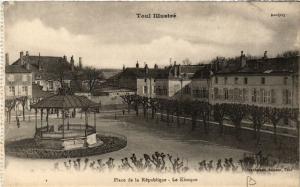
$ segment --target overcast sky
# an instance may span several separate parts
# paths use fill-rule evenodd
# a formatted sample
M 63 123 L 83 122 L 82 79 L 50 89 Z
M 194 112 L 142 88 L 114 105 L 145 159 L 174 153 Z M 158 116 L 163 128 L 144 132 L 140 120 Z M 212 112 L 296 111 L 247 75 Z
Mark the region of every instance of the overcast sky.
M 5 47 L 10 56 L 11 62 L 17 59 L 21 50 L 26 51 L 33 55 L 41 54 L 47 56 L 61 56 L 65 55 L 69 58 L 73 54 L 76 64 L 80 55 L 83 59 L 83 65 L 92 65 L 102 68 L 122 68 L 123 64 L 133 67 L 138 59 L 142 66 L 145 62 L 151 67 L 156 63 L 162 66 L 169 64 L 170 57 L 180 63 L 183 59 L 188 58 L 194 63 L 211 59 L 217 56 L 238 56 L 243 49 L 246 54 L 261 55 L 266 49 L 271 56 L 286 50 L 300 49 L 300 3 L 234 3 L 224 2 L 220 3 L 194 2 L 87 2 L 16 2 L 5 5 Z M 136 13 L 146 14 L 150 13 L 171 14 L 176 13 L 176 19 L 138 19 Z M 272 13 L 284 13 L 285 17 L 271 16 Z

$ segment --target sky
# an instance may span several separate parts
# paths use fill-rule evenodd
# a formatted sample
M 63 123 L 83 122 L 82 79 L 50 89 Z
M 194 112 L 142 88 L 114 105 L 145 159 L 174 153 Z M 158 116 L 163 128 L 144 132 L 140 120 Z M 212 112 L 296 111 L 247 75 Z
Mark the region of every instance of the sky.
M 10 63 L 18 59 L 20 51 L 28 51 L 30 55 L 53 56 L 61 56 L 65 55 L 69 58 L 73 55 L 75 59 L 75 64 L 79 62 L 77 58 L 82 57 L 83 65 L 101 68 L 118 68 L 134 66 L 138 60 L 142 67 L 146 62 L 151 68 L 155 64 L 162 66 L 169 65 L 170 60 L 180 63 L 187 58 L 193 63 L 207 62 L 217 56 L 232 57 L 240 55 L 241 49 L 247 54 L 261 56 L 266 49 L 270 57 L 287 50 L 295 50 L 300 48 L 300 3 L 283 3 L 275 2 L 271 3 L 227 2 L 11 2 L 5 4 L 4 10 L 5 24 L 5 51 L 9 53 Z M 167 14 L 176 14 L 176 19 L 137 18 L 137 13 L 146 14 L 152 13 Z M 286 15 L 284 17 L 270 15 L 278 13 Z

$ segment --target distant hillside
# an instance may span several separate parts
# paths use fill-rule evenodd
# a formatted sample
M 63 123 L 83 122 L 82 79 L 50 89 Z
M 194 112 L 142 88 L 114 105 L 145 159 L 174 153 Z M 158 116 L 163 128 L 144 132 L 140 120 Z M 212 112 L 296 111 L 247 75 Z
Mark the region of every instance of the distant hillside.
M 101 69 L 101 70 L 103 73 L 105 79 L 107 79 L 121 72 L 121 69 Z

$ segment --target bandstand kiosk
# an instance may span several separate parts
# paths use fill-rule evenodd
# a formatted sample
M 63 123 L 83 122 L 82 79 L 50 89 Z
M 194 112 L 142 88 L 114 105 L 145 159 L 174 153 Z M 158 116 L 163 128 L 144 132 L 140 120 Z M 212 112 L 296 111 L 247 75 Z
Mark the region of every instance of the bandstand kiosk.
M 90 100 L 84 96 L 80 96 L 65 94 L 58 94 L 45 98 L 42 100 L 35 104 L 31 105 L 31 108 L 35 110 L 35 141 L 39 144 L 46 148 L 67 150 L 72 149 L 87 147 L 91 147 L 96 146 L 102 143 L 101 140 L 97 140 L 96 131 L 96 112 L 100 105 Z M 70 123 L 70 111 L 75 112 L 79 108 L 85 117 L 84 124 Z M 57 111 L 58 117 L 61 112 L 61 120 L 55 120 L 59 122 L 51 122 L 54 124 L 49 124 L 49 117 L 50 111 Z M 94 123 L 92 127 L 88 123 L 88 117 L 91 112 L 94 114 Z M 38 125 L 38 114 L 38 110 L 40 110 L 40 125 Z M 43 124 L 43 116 L 45 113 L 46 124 Z

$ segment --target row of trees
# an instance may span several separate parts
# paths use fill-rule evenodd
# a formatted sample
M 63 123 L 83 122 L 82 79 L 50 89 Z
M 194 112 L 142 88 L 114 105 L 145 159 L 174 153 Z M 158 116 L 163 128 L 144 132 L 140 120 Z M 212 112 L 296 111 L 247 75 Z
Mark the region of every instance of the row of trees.
M 299 135 L 299 122 L 298 117 L 299 113 L 299 109 L 285 108 L 280 108 L 260 107 L 252 105 L 236 104 L 227 104 L 229 103 L 211 105 L 207 102 L 195 100 L 187 99 L 182 100 L 150 98 L 136 95 L 125 95 L 121 97 L 128 107 L 128 113 L 130 113 L 131 108 L 134 108 L 136 115 L 139 115 L 139 108 L 142 107 L 144 116 L 147 120 L 149 118 L 148 113 L 149 109 L 151 112 L 151 118 L 154 119 L 156 113 L 159 112 L 161 120 L 163 119 L 163 115 L 166 115 L 166 121 L 168 125 L 172 122 L 174 122 L 174 117 L 175 115 L 177 127 L 181 125 L 180 118 L 182 116 L 191 118 L 192 125 L 191 130 L 195 130 L 199 118 L 202 122 L 203 130 L 207 135 L 209 132 L 209 121 L 212 120 L 219 124 L 219 132 L 222 136 L 224 132 L 224 120 L 227 119 L 231 121 L 235 128 L 235 134 L 237 139 L 240 139 L 242 123 L 243 120 L 249 120 L 252 122 L 253 132 L 253 136 L 257 141 L 258 144 L 260 140 L 261 129 L 264 123 L 268 122 L 273 125 L 274 137 L 274 141 L 277 142 L 277 125 L 281 120 L 285 121 L 289 119 L 296 123 L 298 137 Z M 185 123 L 186 118 L 183 118 L 183 123 Z
M 10 123 L 11 119 L 11 112 L 13 108 L 14 110 L 14 108 L 19 106 L 20 104 L 22 107 L 22 111 L 23 121 L 25 121 L 25 107 L 28 100 L 28 97 L 26 96 L 21 96 L 23 97 L 19 97 L 14 99 L 9 100 L 5 100 L 6 117 L 8 123 Z

